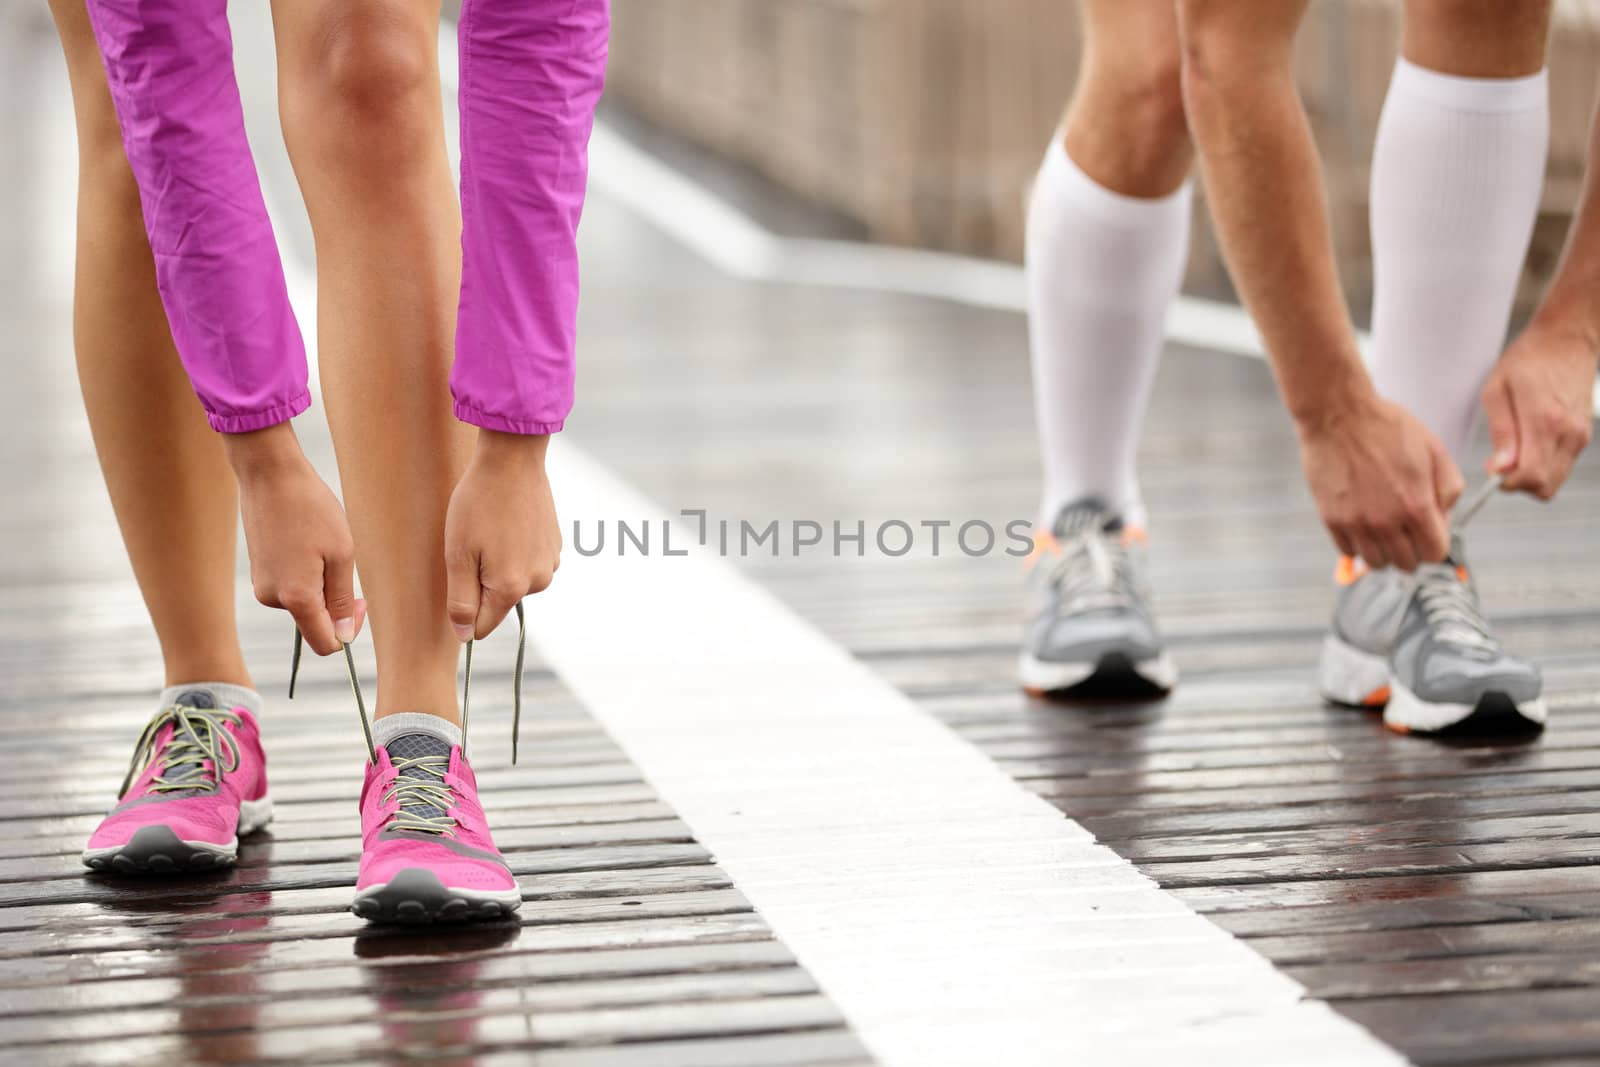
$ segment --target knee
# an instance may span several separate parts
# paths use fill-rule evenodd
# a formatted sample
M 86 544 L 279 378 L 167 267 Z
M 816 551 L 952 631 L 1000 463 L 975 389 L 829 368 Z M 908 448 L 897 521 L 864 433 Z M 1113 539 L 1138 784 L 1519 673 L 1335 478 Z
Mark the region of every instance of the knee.
M 1188 152 L 1188 125 L 1182 89 L 1182 68 L 1180 52 L 1175 48 L 1168 53 L 1148 56 L 1126 79 L 1119 93 L 1120 102 L 1119 113 L 1122 117 L 1130 151 L 1152 165 Z
M 401 118 L 424 96 L 433 68 L 431 53 L 436 46 L 434 39 L 420 36 L 413 27 L 385 14 L 382 4 L 369 8 L 355 8 L 341 18 L 331 21 L 314 57 L 313 83 L 324 104 L 338 113 L 383 122 Z
M 1182 90 L 1180 55 L 1174 41 L 1172 48 L 1146 50 L 1137 55 L 1091 57 L 1084 86 L 1068 118 L 1068 144 L 1082 164 L 1084 155 L 1094 158 L 1097 171 L 1121 190 L 1143 194 L 1142 185 L 1159 174 L 1158 186 L 1169 185 L 1188 169 L 1191 148 Z
M 389 168 L 416 156 L 417 145 L 438 134 L 437 85 L 434 81 L 436 39 L 387 4 L 342 5 L 309 39 L 314 42 L 295 65 L 295 83 L 285 86 L 284 135 L 298 150 L 314 153 L 320 166 L 342 169 L 352 166 Z

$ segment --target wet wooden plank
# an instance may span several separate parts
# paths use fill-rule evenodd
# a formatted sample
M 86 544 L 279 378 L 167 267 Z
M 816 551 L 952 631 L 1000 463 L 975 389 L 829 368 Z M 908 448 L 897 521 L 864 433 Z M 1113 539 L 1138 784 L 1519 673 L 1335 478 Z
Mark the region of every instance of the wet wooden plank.
M 1594 1011 L 1596 993 L 1591 989 L 1546 989 L 1448 995 L 1423 995 L 1395 999 L 1352 1000 L 1341 1009 L 1380 1035 L 1402 1035 L 1416 1061 L 1425 1064 L 1483 1064 L 1497 1062 L 1546 1063 L 1566 1058 L 1591 1063 L 1600 1055 L 1600 1018 Z
M 654 844 L 684 844 L 693 840 L 686 826 L 673 818 L 646 822 L 588 825 L 576 827 L 497 827 L 495 838 L 504 853 Z M 348 862 L 359 858 L 359 849 L 349 832 L 340 836 L 307 841 L 267 838 L 242 844 L 235 870 L 277 865 Z M 76 855 L 0 860 L 0 885 L 79 875 L 83 865 Z
M 537 1049 L 605 1043 L 627 1044 L 729 1035 L 757 1035 L 809 1030 L 838 1030 L 843 1020 L 823 996 L 803 995 L 730 999 L 711 1005 L 682 1003 L 528 1013 L 513 991 L 481 1011 L 479 998 L 467 998 L 464 1013 L 435 1009 L 418 1019 L 402 1013 L 385 1013 L 371 1020 L 278 1029 L 236 1028 L 219 1032 L 174 1033 L 105 1042 L 71 1042 L 12 1046 L 13 1054 L 30 1063 L 112 1064 L 132 1061 L 269 1062 L 328 1063 L 351 1057 L 370 1056 L 397 1045 L 413 1056 L 462 1055 L 482 1047 Z
M 237 910 L 208 914 L 156 912 L 146 916 L 117 916 L 114 921 L 103 913 L 89 918 L 54 914 L 29 931 L 10 934 L 0 948 L 0 960 L 101 951 L 152 949 L 159 951 L 174 947 L 230 939 L 247 940 L 348 936 L 347 902 L 326 893 L 315 908 L 297 900 L 292 903 L 275 897 L 270 910 L 253 916 Z M 736 915 L 752 911 L 744 896 L 732 890 L 709 890 L 525 902 L 517 917 L 522 927 L 593 922 Z
M 383 1021 L 390 1013 L 425 1011 L 447 1005 L 452 1012 L 470 1011 L 481 1016 L 520 1012 L 532 1015 L 585 1011 L 616 1011 L 671 1004 L 704 1005 L 713 1013 L 719 1001 L 816 994 L 816 987 L 803 970 L 793 966 L 700 973 L 681 973 L 602 980 L 570 978 L 560 982 L 528 982 L 524 975 L 485 980 L 478 960 L 440 961 L 408 973 L 390 967 L 365 975 L 364 986 L 348 990 L 324 989 L 310 995 L 281 992 L 269 999 L 245 989 L 222 996 L 179 997 L 164 1003 L 134 1007 L 101 1008 L 91 1012 L 9 1017 L 0 1022 L 0 1040 L 15 1046 L 69 1042 L 90 1042 L 157 1037 L 174 1032 L 190 1036 L 248 1027 L 254 1031 L 338 1027 Z
M 1255 937 L 1301 933 L 1335 934 L 1373 930 L 1404 930 L 1422 928 L 1446 928 L 1462 924 L 1529 921 L 1540 922 L 1600 916 L 1600 897 L 1582 889 L 1564 892 L 1512 893 L 1500 897 L 1486 894 L 1466 896 L 1448 894 L 1451 880 L 1447 876 L 1441 881 L 1447 891 L 1439 895 L 1391 899 L 1366 899 L 1253 910 L 1213 910 L 1208 913 L 1214 921 L 1240 936 Z

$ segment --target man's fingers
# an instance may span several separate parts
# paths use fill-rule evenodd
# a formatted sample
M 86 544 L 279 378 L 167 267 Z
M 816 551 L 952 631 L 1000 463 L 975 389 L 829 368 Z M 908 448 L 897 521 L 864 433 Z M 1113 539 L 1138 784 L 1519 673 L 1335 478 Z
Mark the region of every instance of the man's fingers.
M 1486 415 L 1493 451 L 1488 463 L 1490 473 L 1508 473 L 1519 464 L 1519 442 L 1518 423 L 1513 396 L 1504 379 L 1496 376 L 1485 386 L 1481 398 Z
M 1535 413 L 1534 417 L 1519 419 L 1519 461 L 1514 478 L 1507 478 L 1506 488 L 1528 492 L 1543 500 L 1551 499 L 1564 480 L 1581 447 L 1580 431 L 1573 431 L 1567 411 L 1558 405 L 1549 405 L 1546 410 Z
M 1383 542 L 1369 531 L 1364 530 L 1357 533 L 1354 538 L 1356 553 L 1369 567 L 1375 569 L 1389 566 L 1392 561 L 1388 551 Z
M 347 644 L 355 640 L 357 628 L 356 611 L 357 600 L 354 588 L 353 556 L 346 552 L 327 558 L 324 565 L 324 597 L 327 614 L 333 621 L 334 632 L 338 641 Z
M 485 583 L 478 614 L 475 623 L 475 636 L 480 639 L 487 637 L 500 623 L 522 597 L 520 593 L 504 586 L 496 588 L 493 583 Z
M 1450 552 L 1450 538 L 1447 514 L 1441 512 L 1429 516 L 1412 532 L 1414 548 L 1418 564 L 1442 561 Z
M 1392 565 L 1408 573 L 1415 570 L 1420 560 L 1421 539 L 1414 528 L 1408 524 L 1403 526 L 1390 540 L 1389 548 Z
M 466 641 L 473 639 L 475 623 L 479 615 L 482 597 L 478 560 L 475 555 L 451 554 L 447 558 L 447 612 L 453 631 L 459 640 Z

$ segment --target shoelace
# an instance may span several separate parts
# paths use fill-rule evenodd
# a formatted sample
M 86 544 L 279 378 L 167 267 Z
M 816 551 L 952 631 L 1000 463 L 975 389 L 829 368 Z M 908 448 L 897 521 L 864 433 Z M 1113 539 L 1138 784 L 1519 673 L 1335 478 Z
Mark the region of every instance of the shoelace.
M 1063 608 L 1075 611 L 1127 607 L 1136 602 L 1133 586 L 1132 564 L 1124 544 L 1110 539 L 1100 528 L 1090 528 L 1060 540 L 1062 556 L 1051 573 L 1051 581 L 1059 591 Z
M 454 792 L 446 782 L 450 757 L 434 755 L 391 761 L 397 773 L 393 786 L 383 798 L 384 802 L 398 802 L 398 809 L 391 819 L 391 828 L 453 837 L 458 822 L 448 815 L 433 816 L 420 814 L 413 809 L 420 806 L 430 806 L 446 812 L 455 804 Z M 425 778 L 406 775 L 407 770 L 420 770 L 429 777 Z
M 448 815 L 422 815 L 412 808 L 431 807 L 447 812 L 455 803 L 454 791 L 446 782 L 450 757 L 434 755 L 391 760 L 397 775 L 392 786 L 383 798 L 384 802 L 397 802 L 398 808 L 390 823 L 394 829 L 453 836 L 458 823 Z M 520 731 L 521 685 L 525 657 L 526 623 L 524 607 L 520 601 L 515 606 L 519 629 L 513 684 L 514 707 L 513 718 L 512 763 L 516 764 Z M 371 763 L 377 764 L 377 753 L 350 643 L 341 644 Z M 462 706 L 462 734 L 464 751 L 467 734 L 474 641 L 467 641 Z M 292 657 L 288 698 L 293 699 L 299 666 L 303 652 L 303 635 L 296 627 Z M 406 775 L 407 770 L 421 771 L 427 777 Z
M 1490 632 L 1471 584 L 1458 573 L 1459 561 L 1447 561 L 1440 564 L 1429 564 L 1418 568 L 1415 595 L 1430 625 L 1441 640 L 1472 648 L 1493 649 L 1498 647 Z M 1496 474 L 1458 504 L 1451 521 L 1452 543 L 1501 485 L 1502 478 Z
M 169 722 L 174 726 L 173 734 L 161 752 L 160 773 L 149 783 L 149 792 L 167 792 L 209 788 L 239 766 L 240 750 L 231 733 L 224 728 L 224 723 L 239 724 L 241 720 L 233 713 L 217 709 L 174 705 L 162 709 L 150 720 L 140 737 L 118 795 L 124 796 L 140 772 L 154 755 L 156 738 Z
M 523 604 L 519 601 L 514 605 L 519 627 L 517 652 L 513 678 L 513 717 L 512 764 L 517 762 L 520 727 L 522 677 L 525 659 L 526 621 Z M 355 700 L 371 762 L 377 763 L 377 755 L 369 718 L 354 661 L 352 647 L 349 643 L 341 643 L 350 683 Z M 466 646 L 462 709 L 462 729 L 464 750 L 467 735 L 474 641 L 469 640 Z M 294 638 L 288 696 L 293 699 L 303 648 L 303 635 L 296 627 Z

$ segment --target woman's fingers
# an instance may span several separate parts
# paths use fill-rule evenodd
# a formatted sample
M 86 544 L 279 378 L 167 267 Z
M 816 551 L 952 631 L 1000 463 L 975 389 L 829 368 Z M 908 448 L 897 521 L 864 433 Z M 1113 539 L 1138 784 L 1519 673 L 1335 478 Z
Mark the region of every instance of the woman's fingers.
M 514 584 L 501 585 L 492 580 L 484 582 L 479 609 L 474 628 L 476 637 L 480 639 L 488 636 L 504 619 L 523 595 Z
M 355 640 L 357 629 L 357 600 L 354 586 L 353 553 L 341 553 L 332 555 L 324 561 L 324 594 L 326 610 L 332 620 L 335 637 L 340 643 L 349 644 Z
M 307 585 L 288 588 L 278 596 L 279 605 L 290 613 L 308 645 L 319 655 L 326 656 L 338 651 L 342 647 L 336 634 L 334 620 L 328 611 L 320 588 Z
M 475 551 L 454 550 L 447 553 L 447 612 L 455 637 L 464 642 L 473 639 L 482 599 L 479 570 L 479 557 Z

